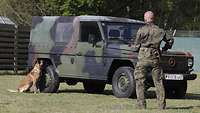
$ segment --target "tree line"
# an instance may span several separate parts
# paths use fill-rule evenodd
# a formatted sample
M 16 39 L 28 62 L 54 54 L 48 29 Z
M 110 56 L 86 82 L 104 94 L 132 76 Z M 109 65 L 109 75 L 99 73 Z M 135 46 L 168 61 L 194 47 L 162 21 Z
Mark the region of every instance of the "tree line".
M 143 13 L 148 10 L 154 11 L 156 16 L 156 24 L 166 29 L 194 30 L 200 30 L 200 0 L 1 0 L 0 5 L 0 15 L 8 17 L 16 23 L 24 25 L 31 25 L 31 20 L 32 16 L 63 16 L 86 15 L 102 15 L 107 16 L 124 17 L 136 19 L 143 20 Z

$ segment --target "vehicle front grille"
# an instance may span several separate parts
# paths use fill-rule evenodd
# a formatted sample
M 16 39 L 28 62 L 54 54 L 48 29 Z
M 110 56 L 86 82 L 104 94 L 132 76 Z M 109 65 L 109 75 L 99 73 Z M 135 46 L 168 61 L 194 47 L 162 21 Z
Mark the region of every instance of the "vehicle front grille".
M 163 69 L 164 73 L 183 73 L 187 71 L 188 71 L 188 62 L 187 57 L 181 56 L 163 56 L 161 57 L 161 61 L 160 63 Z

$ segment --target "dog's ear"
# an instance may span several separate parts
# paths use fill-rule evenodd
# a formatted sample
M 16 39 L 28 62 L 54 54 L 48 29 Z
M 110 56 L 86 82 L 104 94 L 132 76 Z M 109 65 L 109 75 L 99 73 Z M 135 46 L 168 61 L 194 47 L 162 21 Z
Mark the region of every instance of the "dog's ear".
M 34 67 L 37 62 L 37 60 L 35 58 L 32 63 L 32 67 L 33 65 Z

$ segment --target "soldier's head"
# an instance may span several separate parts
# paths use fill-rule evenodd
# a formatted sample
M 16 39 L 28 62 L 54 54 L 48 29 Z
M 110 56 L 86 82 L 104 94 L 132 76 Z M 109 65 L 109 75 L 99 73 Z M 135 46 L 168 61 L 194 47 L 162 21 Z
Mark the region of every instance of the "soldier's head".
M 144 13 L 144 19 L 145 23 L 153 23 L 154 21 L 154 13 L 152 11 L 148 11 Z

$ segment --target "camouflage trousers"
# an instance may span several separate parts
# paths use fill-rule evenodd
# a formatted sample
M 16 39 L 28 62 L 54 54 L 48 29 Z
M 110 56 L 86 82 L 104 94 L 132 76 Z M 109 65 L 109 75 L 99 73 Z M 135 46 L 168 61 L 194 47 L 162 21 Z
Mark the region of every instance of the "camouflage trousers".
M 145 88 L 144 83 L 146 79 L 147 69 L 151 69 L 152 73 L 152 76 L 154 84 L 156 88 L 156 91 L 157 101 L 160 109 L 164 109 L 166 105 L 165 97 L 165 93 L 163 83 L 163 78 L 160 66 L 159 65 L 159 60 L 157 59 L 152 60 L 144 59 L 140 59 L 137 64 L 135 69 L 134 74 L 136 82 L 136 89 L 137 101 L 137 105 L 135 105 L 139 108 L 146 108 L 145 92 Z

